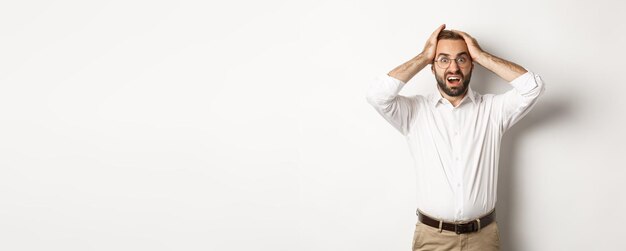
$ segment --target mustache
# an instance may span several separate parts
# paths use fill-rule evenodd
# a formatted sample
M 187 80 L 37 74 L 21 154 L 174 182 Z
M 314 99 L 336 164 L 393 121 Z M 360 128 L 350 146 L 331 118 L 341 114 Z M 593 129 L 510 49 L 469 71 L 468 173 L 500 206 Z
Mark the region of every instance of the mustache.
M 447 72 L 443 75 L 446 76 L 453 74 L 455 75 L 459 75 L 463 77 L 464 77 L 464 74 L 459 70 L 458 70 L 454 72 Z

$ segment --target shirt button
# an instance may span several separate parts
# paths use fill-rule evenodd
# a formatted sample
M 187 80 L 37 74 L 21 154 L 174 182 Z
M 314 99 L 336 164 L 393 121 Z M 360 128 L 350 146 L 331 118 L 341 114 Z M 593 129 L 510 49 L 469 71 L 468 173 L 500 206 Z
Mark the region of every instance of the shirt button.
M 460 157 L 455 157 L 455 161 L 456 159 L 458 162 L 459 158 Z

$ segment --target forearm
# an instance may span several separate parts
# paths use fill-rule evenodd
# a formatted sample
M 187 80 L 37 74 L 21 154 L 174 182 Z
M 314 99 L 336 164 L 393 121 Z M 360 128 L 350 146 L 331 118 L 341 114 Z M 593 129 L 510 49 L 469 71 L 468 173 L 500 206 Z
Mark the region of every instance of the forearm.
M 399 66 L 390 71 L 388 75 L 402 81 L 406 83 L 420 71 L 426 66 L 431 63 L 429 59 L 421 53 L 416 56 L 410 60 Z
M 509 82 L 522 75 L 528 71 L 520 66 L 514 63 L 497 57 L 486 52 L 482 52 L 480 56 L 475 59 L 478 63 L 496 74 L 500 77 Z

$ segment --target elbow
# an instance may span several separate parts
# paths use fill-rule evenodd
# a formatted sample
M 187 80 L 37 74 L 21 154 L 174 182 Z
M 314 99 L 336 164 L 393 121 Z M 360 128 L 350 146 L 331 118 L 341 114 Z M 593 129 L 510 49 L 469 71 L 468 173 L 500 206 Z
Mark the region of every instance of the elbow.
M 365 96 L 367 102 L 371 105 L 375 105 L 376 104 L 375 99 L 373 96 L 367 95 L 366 94 L 366 98 Z
M 365 97 L 367 102 L 371 105 L 374 106 L 379 106 L 380 104 L 379 98 L 375 98 L 378 97 L 371 91 L 369 91 L 366 95 Z
M 534 75 L 535 83 L 536 83 L 538 88 L 536 88 L 537 90 L 537 97 L 538 97 L 544 94 L 546 89 L 545 84 L 539 75 L 535 74 Z
M 386 107 L 390 105 L 390 100 L 387 99 L 379 96 L 373 95 L 367 95 L 366 97 L 366 101 L 371 105 L 375 107 Z

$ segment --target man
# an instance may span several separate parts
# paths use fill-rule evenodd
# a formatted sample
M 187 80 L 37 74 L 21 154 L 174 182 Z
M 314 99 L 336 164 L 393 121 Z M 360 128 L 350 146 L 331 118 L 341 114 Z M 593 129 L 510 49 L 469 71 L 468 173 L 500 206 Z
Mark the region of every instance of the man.
M 413 250 L 499 250 L 499 235 L 495 218 L 497 179 L 500 142 L 503 134 L 530 111 L 545 88 L 539 76 L 518 65 L 492 55 L 482 50 L 475 39 L 463 32 L 454 30 L 444 30 L 446 25 L 441 25 L 429 38 L 422 52 L 414 58 L 383 75 L 371 85 L 367 95 L 368 102 L 392 125 L 406 137 L 415 164 L 417 181 L 417 212 L 418 217 L 413 240 Z M 472 90 L 469 85 L 475 62 L 480 64 L 511 84 L 514 88 L 501 95 L 488 94 L 482 95 Z M 438 92 L 408 97 L 398 94 L 407 82 L 429 63 L 436 80 Z

